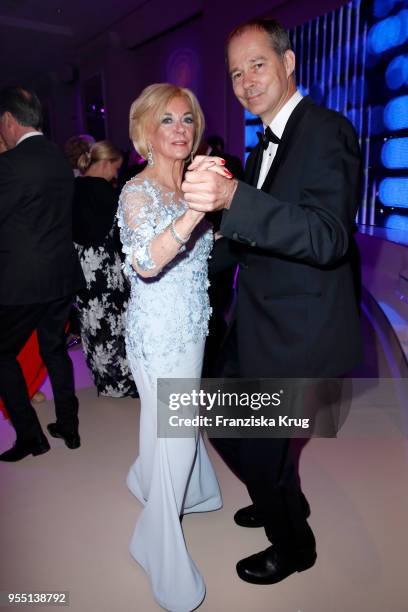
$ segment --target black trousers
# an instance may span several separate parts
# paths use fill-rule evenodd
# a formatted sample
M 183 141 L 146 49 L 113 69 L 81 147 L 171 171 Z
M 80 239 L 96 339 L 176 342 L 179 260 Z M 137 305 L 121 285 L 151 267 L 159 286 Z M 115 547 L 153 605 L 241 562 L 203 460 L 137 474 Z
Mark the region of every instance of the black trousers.
M 72 361 L 67 352 L 65 337 L 65 326 L 68 319 L 72 301 L 72 296 L 42 304 L 20 305 L 0 305 L 0 392 L 18 439 L 25 440 L 37 437 L 42 431 L 37 415 L 31 404 L 23 374 L 17 359 L 18 354 L 34 330 L 37 330 L 41 358 L 47 368 L 53 390 L 57 425 L 64 431 L 68 433 L 74 432 L 78 426 L 78 402 L 75 393 Z
M 315 549 L 315 538 L 306 518 L 307 502 L 301 490 L 295 459 L 294 440 L 279 438 L 212 438 L 211 442 L 232 471 L 238 476 L 247 487 L 251 499 L 257 510 L 263 514 L 266 535 L 282 555 L 296 554 L 299 549 Z M 219 361 L 219 377 L 241 378 L 239 364 L 237 360 L 236 331 L 231 329 Z

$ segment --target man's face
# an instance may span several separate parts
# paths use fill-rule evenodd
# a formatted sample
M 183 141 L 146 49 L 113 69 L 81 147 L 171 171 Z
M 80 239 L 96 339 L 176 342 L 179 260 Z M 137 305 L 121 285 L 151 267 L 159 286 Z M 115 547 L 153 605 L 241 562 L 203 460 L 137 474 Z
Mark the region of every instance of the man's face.
M 292 75 L 294 70 L 295 62 L 294 52 L 287 50 L 282 58 L 272 49 L 268 35 L 262 30 L 251 28 L 236 36 L 231 41 L 228 48 L 228 63 L 234 92 L 241 104 L 253 114 L 260 116 L 265 125 L 269 125 L 280 109 L 293 94 L 296 89 Z

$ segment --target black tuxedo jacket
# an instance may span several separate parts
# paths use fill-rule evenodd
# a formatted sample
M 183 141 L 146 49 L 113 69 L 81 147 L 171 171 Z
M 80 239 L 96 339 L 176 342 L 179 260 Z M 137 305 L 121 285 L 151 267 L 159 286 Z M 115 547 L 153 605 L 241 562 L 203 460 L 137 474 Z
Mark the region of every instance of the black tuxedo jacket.
M 246 166 L 246 183 L 239 182 L 229 210 L 224 212 L 220 233 L 231 240 L 220 240 L 216 243 L 213 272 L 236 259 L 240 262 L 240 270 L 236 316 L 239 370 L 242 377 L 309 377 L 340 376 L 357 364 L 361 357 L 360 326 L 353 265 L 356 249 L 353 237 L 355 230 L 355 218 L 360 197 L 361 165 L 359 145 L 352 125 L 340 114 L 315 105 L 307 96 L 295 108 L 288 121 L 271 168 L 261 189 L 256 188 L 262 154 L 259 146 L 251 153 Z
M 73 179 L 72 171 L 58 148 L 42 136 L 32 136 L 23 141 L 14 148 L 0 155 L 0 305 L 17 305 L 49 302 L 75 293 L 83 286 L 84 280 L 79 261 L 72 242 L 72 213 Z

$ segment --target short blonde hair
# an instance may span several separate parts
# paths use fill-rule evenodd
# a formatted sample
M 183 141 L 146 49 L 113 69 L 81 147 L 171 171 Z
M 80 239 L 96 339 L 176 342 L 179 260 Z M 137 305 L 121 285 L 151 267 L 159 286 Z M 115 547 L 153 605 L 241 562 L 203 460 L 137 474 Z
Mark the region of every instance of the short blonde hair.
M 163 115 L 170 101 L 177 97 L 184 97 L 190 104 L 195 126 L 195 133 L 192 150 L 192 155 L 196 152 L 201 140 L 205 125 L 204 117 L 199 103 L 193 92 L 186 88 L 179 87 L 175 85 L 167 83 L 157 83 L 149 86 L 145 88 L 137 99 L 135 99 L 130 108 L 130 116 L 129 133 L 131 138 L 138 153 L 146 159 L 148 151 L 147 143 L 147 139 L 148 126 L 152 121 L 158 124 L 161 116 Z
M 117 161 L 123 158 L 122 152 L 114 145 L 110 141 L 104 140 L 92 145 L 89 151 L 81 154 L 77 162 L 78 169 L 83 173 L 94 163 L 103 160 Z

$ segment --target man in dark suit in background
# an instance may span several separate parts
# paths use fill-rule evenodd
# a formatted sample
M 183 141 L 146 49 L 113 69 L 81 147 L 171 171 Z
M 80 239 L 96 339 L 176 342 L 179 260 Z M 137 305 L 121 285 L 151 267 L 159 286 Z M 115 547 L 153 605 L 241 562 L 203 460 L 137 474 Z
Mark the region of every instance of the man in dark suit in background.
M 295 57 L 286 31 L 274 20 L 254 20 L 234 30 L 227 42 L 228 64 L 234 92 L 243 106 L 262 119 L 265 131 L 246 165 L 246 184 L 213 172 L 214 158 L 195 158 L 182 186 L 186 200 L 193 209 L 206 212 L 224 209 L 220 231 L 227 239 L 217 241 L 213 260 L 215 267 L 221 255 L 221 265 L 239 260 L 240 271 L 235 322 L 225 346 L 228 358 L 220 375 L 253 378 L 310 378 L 341 377 L 359 362 L 361 355 L 361 336 L 353 271 L 355 219 L 360 195 L 361 164 L 359 146 L 353 127 L 344 116 L 316 105 L 297 91 L 294 77 Z M 242 579 L 256 584 L 271 584 L 312 566 L 316 560 L 315 537 L 307 521 L 309 509 L 299 484 L 290 440 L 281 438 L 216 439 L 212 441 L 225 460 L 246 484 L 253 504 L 237 512 L 234 519 L 241 526 L 264 526 L 272 546 L 239 562 L 236 570 Z
M 0 91 L 0 134 L 8 149 L 0 158 L 0 393 L 16 432 L 16 442 L 12 448 L 0 455 L 1 461 L 17 461 L 30 454 L 37 455 L 47 452 L 50 446 L 30 401 L 23 375 L 16 357 L 32 332 L 37 330 L 41 356 L 48 370 L 53 390 L 57 422 L 48 426 L 49 433 L 55 437 L 63 438 L 69 449 L 81 446 L 78 431 L 78 402 L 75 395 L 72 363 L 67 353 L 64 330 L 74 295 L 84 284 L 83 274 L 72 241 L 72 210 L 73 176 L 70 167 L 57 147 L 46 139 L 41 132 L 41 105 L 35 94 L 21 88 L 8 88 Z

